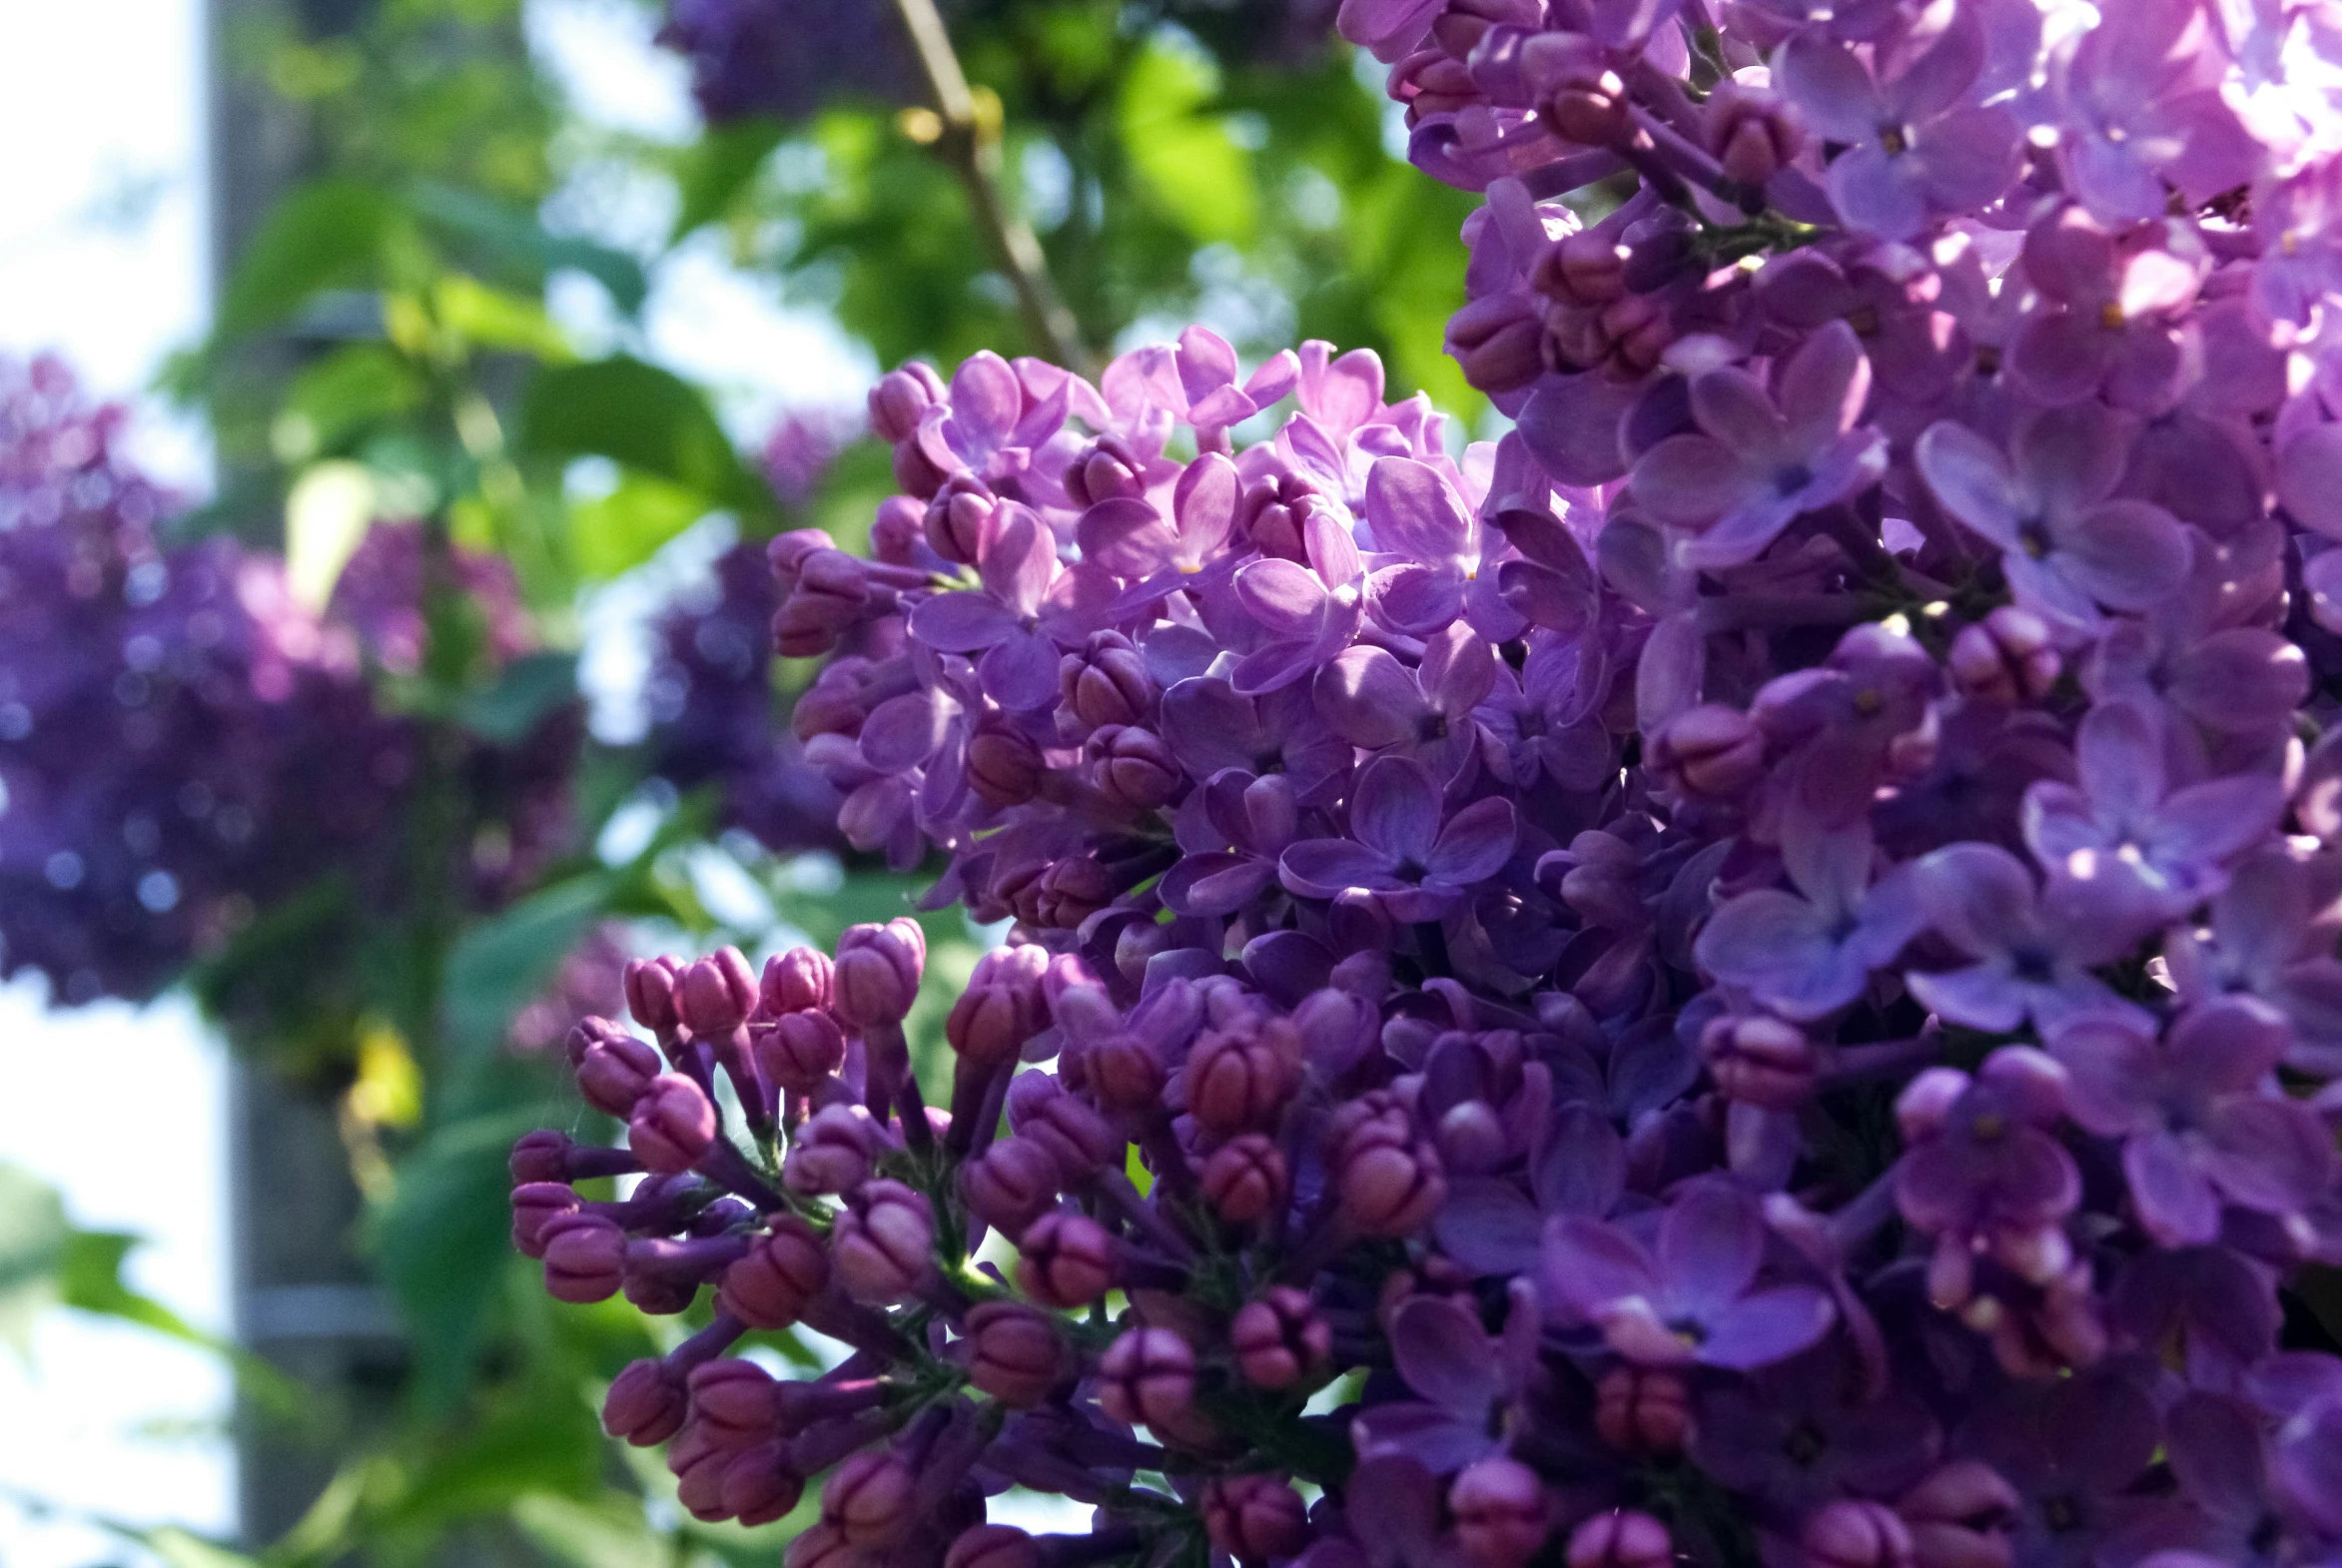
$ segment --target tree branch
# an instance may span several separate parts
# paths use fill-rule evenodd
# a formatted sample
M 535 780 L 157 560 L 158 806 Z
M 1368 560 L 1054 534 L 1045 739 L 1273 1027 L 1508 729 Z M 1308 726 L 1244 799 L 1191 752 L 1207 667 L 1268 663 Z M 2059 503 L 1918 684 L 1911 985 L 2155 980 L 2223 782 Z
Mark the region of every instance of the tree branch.
M 933 0 L 895 0 L 936 104 L 941 123 L 933 145 L 966 187 L 976 224 L 989 237 L 1015 291 L 1026 327 L 1037 348 L 1054 362 L 1085 376 L 1096 372 L 1077 323 L 1058 292 L 1032 227 L 1010 211 L 999 182 L 1002 163 L 999 117 L 982 114 Z

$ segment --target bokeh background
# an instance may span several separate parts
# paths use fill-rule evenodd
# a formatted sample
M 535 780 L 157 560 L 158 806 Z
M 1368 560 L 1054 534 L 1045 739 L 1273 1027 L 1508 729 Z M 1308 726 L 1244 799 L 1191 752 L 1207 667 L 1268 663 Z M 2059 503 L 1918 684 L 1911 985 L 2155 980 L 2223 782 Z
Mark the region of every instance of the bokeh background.
M 504 1146 L 540 1122 L 594 1131 L 551 1067 L 572 1016 L 610 1010 L 623 957 L 738 942 L 752 957 L 904 909 L 923 876 L 841 836 L 834 797 L 795 766 L 789 704 L 811 671 L 769 654 L 764 538 L 814 525 L 852 546 L 889 483 L 886 448 L 863 437 L 862 392 L 887 365 L 1058 349 L 1087 364 L 1201 320 L 1254 358 L 1308 336 L 1368 347 L 1469 424 L 1484 411 L 1439 348 L 1462 287 L 1464 198 L 1411 174 L 1374 68 L 1331 37 L 1331 0 L 945 0 L 1007 215 L 1036 234 L 1066 315 L 1040 321 L 1002 271 L 890 0 L 109 0 L 103 5 L 0 4 L 0 1564 L 331 1562 L 771 1563 L 793 1526 L 702 1528 L 674 1509 L 665 1471 L 603 1441 L 592 1419 L 603 1379 L 687 1321 L 546 1302 L 505 1244 Z M 104 562 L 93 588 L 31 597 L 62 517 Z M 951 911 L 930 920 L 940 977 L 965 972 L 988 937 Z

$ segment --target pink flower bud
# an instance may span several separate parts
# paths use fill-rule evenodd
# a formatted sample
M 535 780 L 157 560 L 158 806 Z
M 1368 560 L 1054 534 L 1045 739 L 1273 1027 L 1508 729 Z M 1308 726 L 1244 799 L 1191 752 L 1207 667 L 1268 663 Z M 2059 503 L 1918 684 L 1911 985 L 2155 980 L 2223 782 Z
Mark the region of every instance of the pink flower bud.
M 675 993 L 678 965 L 669 957 L 627 962 L 622 972 L 624 991 L 630 1013 L 639 1026 L 661 1035 L 674 1031 L 678 1022 Z
M 615 1117 L 627 1117 L 661 1072 L 662 1063 L 657 1053 L 638 1039 L 623 1034 L 601 1038 L 586 1047 L 576 1069 L 576 1081 L 581 1095 L 595 1108 Z
M 1037 797 L 1049 766 L 1039 746 L 1030 738 L 1001 720 L 988 718 L 969 740 L 965 766 L 969 786 L 987 803 L 1001 808 L 1023 804 Z
M 667 1455 L 667 1465 L 677 1479 L 677 1501 L 692 1516 L 704 1522 L 716 1522 L 730 1517 L 723 1507 L 722 1478 L 734 1455 L 732 1451 L 714 1445 L 697 1423 L 688 1423 L 672 1444 Z
M 1678 715 L 1659 736 L 1652 762 L 1692 795 L 1711 800 L 1730 800 L 1742 795 L 1764 775 L 1766 744 L 1762 731 L 1742 710 L 1721 704 L 1701 704 Z
M 944 1559 L 944 1568 L 1043 1568 L 1043 1558 L 1038 1546 L 1027 1532 L 1012 1526 L 985 1524 L 963 1531 L 953 1542 Z
M 1870 1500 L 1840 1499 L 1826 1505 L 1809 1518 L 1800 1539 L 1810 1568 L 1911 1568 L 1915 1561 L 1913 1540 L 1901 1517 L 1884 1505 Z
M 1240 1226 L 1256 1223 L 1282 1206 L 1289 1190 L 1289 1176 L 1283 1155 L 1270 1138 L 1257 1134 L 1245 1134 L 1223 1144 L 1206 1159 L 1201 1176 L 1202 1194 L 1224 1221 Z
M 617 1292 L 623 1282 L 626 1236 L 616 1224 L 597 1214 L 577 1212 L 553 1217 L 539 1231 L 547 1292 L 557 1299 L 580 1304 L 605 1300 Z
M 1187 1059 L 1184 1076 L 1186 1108 L 1200 1126 L 1223 1135 L 1271 1126 L 1280 1118 L 1299 1085 L 1301 1070 L 1298 1040 L 1288 1020 L 1272 1019 L 1203 1035 Z
M 972 1213 L 1013 1240 L 1055 1203 L 1060 1191 L 1061 1174 L 1056 1161 L 1037 1143 L 1019 1136 L 996 1143 L 980 1158 L 963 1167 L 960 1176 L 962 1191 Z
M 783 1179 L 791 1190 L 808 1195 L 853 1192 L 866 1182 L 885 1138 L 862 1107 L 839 1104 L 826 1107 L 800 1128 L 783 1163 Z
M 1796 161 L 1807 138 L 1774 93 L 1745 86 L 1729 78 L 1719 83 L 1706 104 L 1708 144 L 1729 177 L 1748 187 L 1761 187 L 1781 169 Z
M 574 1189 L 563 1181 L 534 1181 L 514 1187 L 510 1199 L 512 1209 L 511 1238 L 514 1249 L 531 1258 L 543 1257 L 543 1228 L 557 1216 L 580 1211 L 580 1201 Z
M 1122 435 L 1108 433 L 1080 452 L 1069 466 L 1062 481 L 1075 503 L 1086 508 L 1113 497 L 1144 498 L 1147 485 L 1145 462 Z
M 911 1506 L 916 1487 L 912 1471 L 901 1459 L 883 1450 L 869 1449 L 852 1454 L 840 1462 L 822 1491 L 822 1521 L 840 1533 L 847 1544 L 859 1552 L 886 1546 L 903 1539 L 918 1521 Z
M 839 1281 L 854 1299 L 876 1305 L 896 1304 L 917 1294 L 933 1275 L 934 1219 L 926 1198 L 910 1187 L 890 1179 L 868 1181 L 839 1215 L 833 1232 L 834 1268 Z
M 806 1304 L 824 1290 L 830 1274 L 829 1259 L 821 1238 L 805 1221 L 789 1214 L 772 1219 L 770 1233 L 757 1237 L 746 1254 L 728 1265 L 719 1287 L 719 1304 L 753 1328 L 776 1331 L 796 1322 Z
M 1404 1110 L 1385 1092 L 1376 1091 L 1340 1106 L 1328 1123 L 1324 1147 L 1326 1168 L 1333 1176 L 1343 1217 L 1361 1234 L 1392 1237 L 1407 1236 L 1427 1222 L 1445 1198 L 1444 1173 L 1434 1149 L 1413 1136 Z
M 1532 286 L 1558 304 L 1580 309 L 1596 309 L 1625 297 L 1625 252 L 1614 237 L 1597 231 L 1583 231 L 1566 237 L 1541 255 L 1531 276 Z
M 818 1522 L 794 1537 L 784 1551 L 783 1568 L 861 1568 L 861 1558 L 846 1541 L 841 1531 L 827 1522 Z
M 1730 1100 L 1777 1112 L 1792 1112 L 1812 1097 L 1817 1086 L 1819 1065 L 1813 1047 L 1802 1030 L 1781 1020 L 1761 1016 L 1737 1017 L 1727 1015 L 1711 1021 L 1701 1033 L 1701 1050 L 1720 1093 Z
M 661 1174 L 678 1174 L 692 1168 L 710 1150 L 719 1131 L 715 1106 L 696 1082 L 677 1073 L 659 1074 L 630 1111 L 628 1130 L 628 1145 L 648 1170 Z
M 917 921 L 901 916 L 883 925 L 867 924 L 850 927 L 837 942 L 833 1010 L 846 1027 L 862 1030 L 901 1024 L 916 1000 L 926 957 L 926 938 Z
M 890 442 L 906 441 L 917 434 L 927 408 L 945 402 L 948 395 L 945 384 L 932 368 L 914 361 L 880 379 L 867 396 L 871 428 L 880 438 Z
M 1084 729 L 1094 731 L 1108 726 L 1142 724 L 1152 715 L 1161 693 L 1137 648 L 1121 632 L 1094 632 L 1080 653 L 1064 655 L 1060 667 L 1063 704 Z
M 862 618 L 869 595 L 868 571 L 863 563 L 835 548 L 812 551 L 800 562 L 795 584 L 775 615 L 773 626 L 776 650 L 786 657 L 812 657 L 831 651 L 843 633 Z
M 769 1021 L 750 1026 L 750 1047 L 761 1072 L 778 1088 L 800 1095 L 809 1095 L 844 1063 L 846 1040 L 836 1020 L 824 1011 L 812 1009 L 783 1013 Z
M 1947 658 L 1952 683 L 1960 694 L 1979 702 L 2007 708 L 2041 699 L 2053 688 L 2061 669 L 2060 654 L 2052 642 L 2049 627 L 2039 616 L 2011 604 L 1995 608 L 1982 621 L 1963 627 L 1953 640 Z
M 976 1388 L 1003 1403 L 1019 1408 L 1039 1404 L 1064 1380 L 1070 1368 L 1067 1347 L 1050 1315 L 1014 1301 L 987 1301 L 971 1309 L 966 1320 L 969 1349 L 969 1378 Z
M 632 1035 L 621 1025 L 606 1018 L 586 1017 L 574 1024 L 564 1037 L 564 1053 L 571 1070 L 578 1069 L 595 1045 L 614 1040 L 632 1040 Z
M 1017 1061 L 1026 1043 L 1048 1027 L 1048 1015 L 1040 980 L 1050 958 L 1046 949 L 1028 945 L 995 949 L 979 960 L 966 990 L 955 1003 L 945 1025 L 947 1040 L 962 1061 L 975 1070 L 988 1074 L 1008 1068 Z
M 1305 1292 L 1290 1286 L 1272 1285 L 1257 1299 L 1242 1306 L 1231 1320 L 1229 1337 L 1238 1372 L 1254 1386 L 1272 1390 L 1290 1389 L 1318 1375 L 1330 1359 L 1332 1330 Z
M 683 1424 L 689 1406 L 684 1375 L 664 1358 L 644 1358 L 631 1361 L 613 1380 L 602 1404 L 602 1426 L 607 1434 L 639 1447 L 655 1446 L 673 1436 Z
M 716 1357 L 692 1369 L 687 1380 L 693 1418 L 713 1445 L 731 1449 L 745 1449 L 774 1439 L 779 1428 L 779 1386 L 771 1374 L 752 1362 L 732 1357 Z
M 1128 1329 L 1111 1344 L 1100 1361 L 1098 1400 L 1108 1415 L 1127 1424 L 1176 1430 L 1189 1420 L 1197 1367 L 1192 1349 L 1178 1333 L 1163 1328 Z
M 1546 371 L 1542 356 L 1544 319 L 1540 301 L 1531 296 L 1511 292 L 1487 296 L 1466 305 L 1448 321 L 1445 349 L 1457 362 L 1468 384 L 1485 392 L 1498 393 L 1515 391 L 1536 381 Z
M 1207 1536 L 1213 1546 L 1247 1568 L 1299 1555 L 1310 1539 L 1306 1507 L 1297 1491 L 1282 1479 L 1267 1474 L 1247 1473 L 1213 1478 L 1205 1483 L 1200 1502 Z
M 908 566 L 917 563 L 925 550 L 925 508 L 913 494 L 890 495 L 876 508 L 871 525 L 870 551 L 873 558 L 889 565 Z
M 1514 1460 L 1499 1456 L 1479 1460 L 1460 1471 L 1451 1487 L 1448 1500 L 1456 1521 L 1457 1542 L 1475 1568 L 1521 1568 L 1535 1556 L 1552 1533 L 1554 1522 L 1549 1500 L 1537 1473 Z
M 676 1007 L 681 1023 L 702 1039 L 719 1039 L 730 1035 L 749 1015 L 758 1002 L 758 986 L 746 960 L 736 947 L 727 946 L 710 956 L 694 962 L 683 970 L 676 989 Z
M 1596 1430 L 1604 1441 L 1619 1452 L 1638 1459 L 1668 1455 L 1680 1451 L 1688 1439 L 1692 1422 L 1689 1390 L 1682 1376 L 1670 1371 L 1622 1365 L 1605 1374 L 1597 1386 Z
M 1670 1568 L 1674 1561 L 1673 1547 L 1665 1526 L 1648 1514 L 1630 1510 L 1616 1510 L 1584 1521 L 1572 1533 L 1565 1553 L 1566 1568 Z
M 1136 1116 L 1155 1108 L 1168 1077 L 1160 1056 L 1150 1042 L 1135 1034 L 1120 1032 L 1092 1043 L 1083 1060 L 1090 1088 L 1102 1106 L 1113 1112 Z
M 752 1527 L 772 1523 L 788 1515 L 803 1497 L 805 1479 L 790 1466 L 787 1445 L 774 1440 L 736 1454 L 726 1464 L 721 1474 L 720 1497 L 723 1512 L 744 1526 Z
M 973 564 L 983 559 L 1001 530 L 1000 500 L 982 481 L 970 472 L 952 475 L 930 500 L 923 517 L 923 527 L 929 546 L 945 559 L 960 564 Z
M 1133 813 L 1146 814 L 1171 803 L 1185 783 L 1185 774 L 1166 742 L 1151 731 L 1136 725 L 1104 725 L 1089 738 L 1088 751 L 1096 766 L 1100 790 L 1110 799 Z
M 1061 1092 L 1036 1101 L 1024 1115 L 1017 1116 L 1012 1092 L 1012 1122 L 1019 1136 L 1048 1151 L 1056 1162 L 1065 1187 L 1084 1186 L 1105 1171 L 1122 1169 L 1126 1155 L 1127 1143 L 1094 1108 L 1082 1100 Z M 1049 1083 L 1045 1074 L 1024 1075 L 1014 1082 Z
M 763 1013 L 774 1016 L 828 1007 L 832 996 L 834 967 L 829 955 L 811 947 L 798 947 L 767 960 L 759 985 L 758 1006 Z
M 1098 1222 L 1076 1213 L 1057 1211 L 1043 1215 L 1029 1227 L 1020 1242 L 1017 1279 L 1026 1294 L 1042 1304 L 1064 1310 L 1085 1307 L 1102 1297 L 1118 1278 L 1119 1260 L 1113 1238 Z
M 1897 1509 L 1911 1534 L 1915 1560 L 1926 1568 L 2007 1568 L 2013 1558 L 2010 1532 L 2022 1502 L 2010 1484 L 1989 1466 L 1975 1460 L 1953 1460 L 1939 1467 L 1899 1499 Z

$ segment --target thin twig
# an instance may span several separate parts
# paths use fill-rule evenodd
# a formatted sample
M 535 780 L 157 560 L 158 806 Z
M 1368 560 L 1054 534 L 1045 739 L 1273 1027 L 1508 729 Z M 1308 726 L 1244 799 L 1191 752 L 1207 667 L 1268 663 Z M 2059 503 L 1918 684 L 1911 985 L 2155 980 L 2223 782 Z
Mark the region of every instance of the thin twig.
M 999 126 L 981 113 L 934 0 L 895 0 L 933 95 L 942 125 L 934 145 L 965 185 L 977 225 L 990 237 L 1016 293 L 1025 323 L 1038 348 L 1056 363 L 1088 376 L 1094 369 L 1075 319 L 1058 292 L 1037 238 L 1029 225 L 1009 210 L 999 182 L 1002 163 Z

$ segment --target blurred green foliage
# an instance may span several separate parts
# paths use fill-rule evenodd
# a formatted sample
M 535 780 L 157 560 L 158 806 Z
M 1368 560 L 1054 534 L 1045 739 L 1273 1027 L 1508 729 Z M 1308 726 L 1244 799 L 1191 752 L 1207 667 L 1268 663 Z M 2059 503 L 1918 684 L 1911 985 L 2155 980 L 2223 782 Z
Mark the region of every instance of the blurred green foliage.
M 222 289 L 214 334 L 174 362 L 165 391 L 210 419 L 222 459 L 222 493 L 184 527 L 231 530 L 329 574 L 377 519 L 422 517 L 435 548 L 491 551 L 509 561 L 546 651 L 497 668 L 481 656 L 481 613 L 444 581 L 430 590 L 430 651 L 414 674 L 382 680 L 383 697 L 446 741 L 515 746 L 576 705 L 581 594 L 633 573 L 712 512 L 752 539 L 812 522 L 852 547 L 892 484 L 883 447 L 850 447 L 810 498 L 779 501 L 706 392 L 647 358 L 639 323 L 669 250 L 709 240 L 786 304 L 824 308 L 881 363 L 1031 348 L 958 183 L 894 103 L 836 102 L 802 123 L 742 122 L 670 146 L 579 121 L 525 47 L 521 0 L 379 0 L 326 29 L 246 28 L 228 40 L 230 69 L 299 111 L 315 169 L 261 221 Z M 415 796 L 393 893 L 332 878 L 260 917 L 189 983 L 232 1037 L 337 1099 L 371 1210 L 363 1244 L 406 1328 L 412 1365 L 396 1427 L 362 1444 L 301 1526 L 255 1552 L 268 1565 L 428 1562 L 457 1530 L 576 1568 L 771 1561 L 793 1522 L 751 1532 L 690 1522 L 655 1456 L 606 1444 L 595 1416 L 608 1377 L 692 1327 L 615 1302 L 584 1309 L 551 1303 L 507 1240 L 505 1151 L 529 1127 L 608 1137 L 548 1063 L 507 1049 L 507 1029 L 588 931 L 612 918 L 673 947 L 832 940 L 846 924 L 907 913 L 927 879 L 787 864 L 710 830 L 710 802 L 647 795 L 636 749 L 587 743 L 574 761 L 572 839 L 522 886 L 483 904 L 446 886 L 447 845 L 499 829 L 475 778 L 450 762 Z M 1258 7 L 1204 8 L 1095 0 L 965 0 L 947 9 L 971 81 L 1001 109 L 1008 184 L 1094 354 L 1205 319 L 1255 357 L 1307 336 L 1382 351 L 1395 389 L 1421 387 L 1469 422 L 1484 409 L 1439 350 L 1446 314 L 1461 296 L 1463 196 L 1417 178 L 1390 154 L 1379 90 L 1337 41 L 1263 51 Z M 0 1334 L 58 1302 L 202 1337 L 120 1282 L 129 1237 L 77 1232 L 38 1183 L 0 1170 Z M 910 1032 L 936 1098 L 945 1092 L 941 1018 L 985 942 L 957 910 L 924 916 L 932 978 Z M 670 194 L 674 220 L 658 247 L 632 249 L 593 227 L 589 193 L 613 174 Z M 580 275 L 599 289 L 622 351 L 593 358 L 547 310 L 549 282 Z M 125 1532 L 181 1568 L 234 1568 L 251 1560 L 180 1531 Z M 622 810 L 654 821 L 622 855 L 600 852 Z M 776 702 L 810 673 L 776 662 Z M 269 1408 L 268 1373 L 252 1361 L 247 1394 Z

